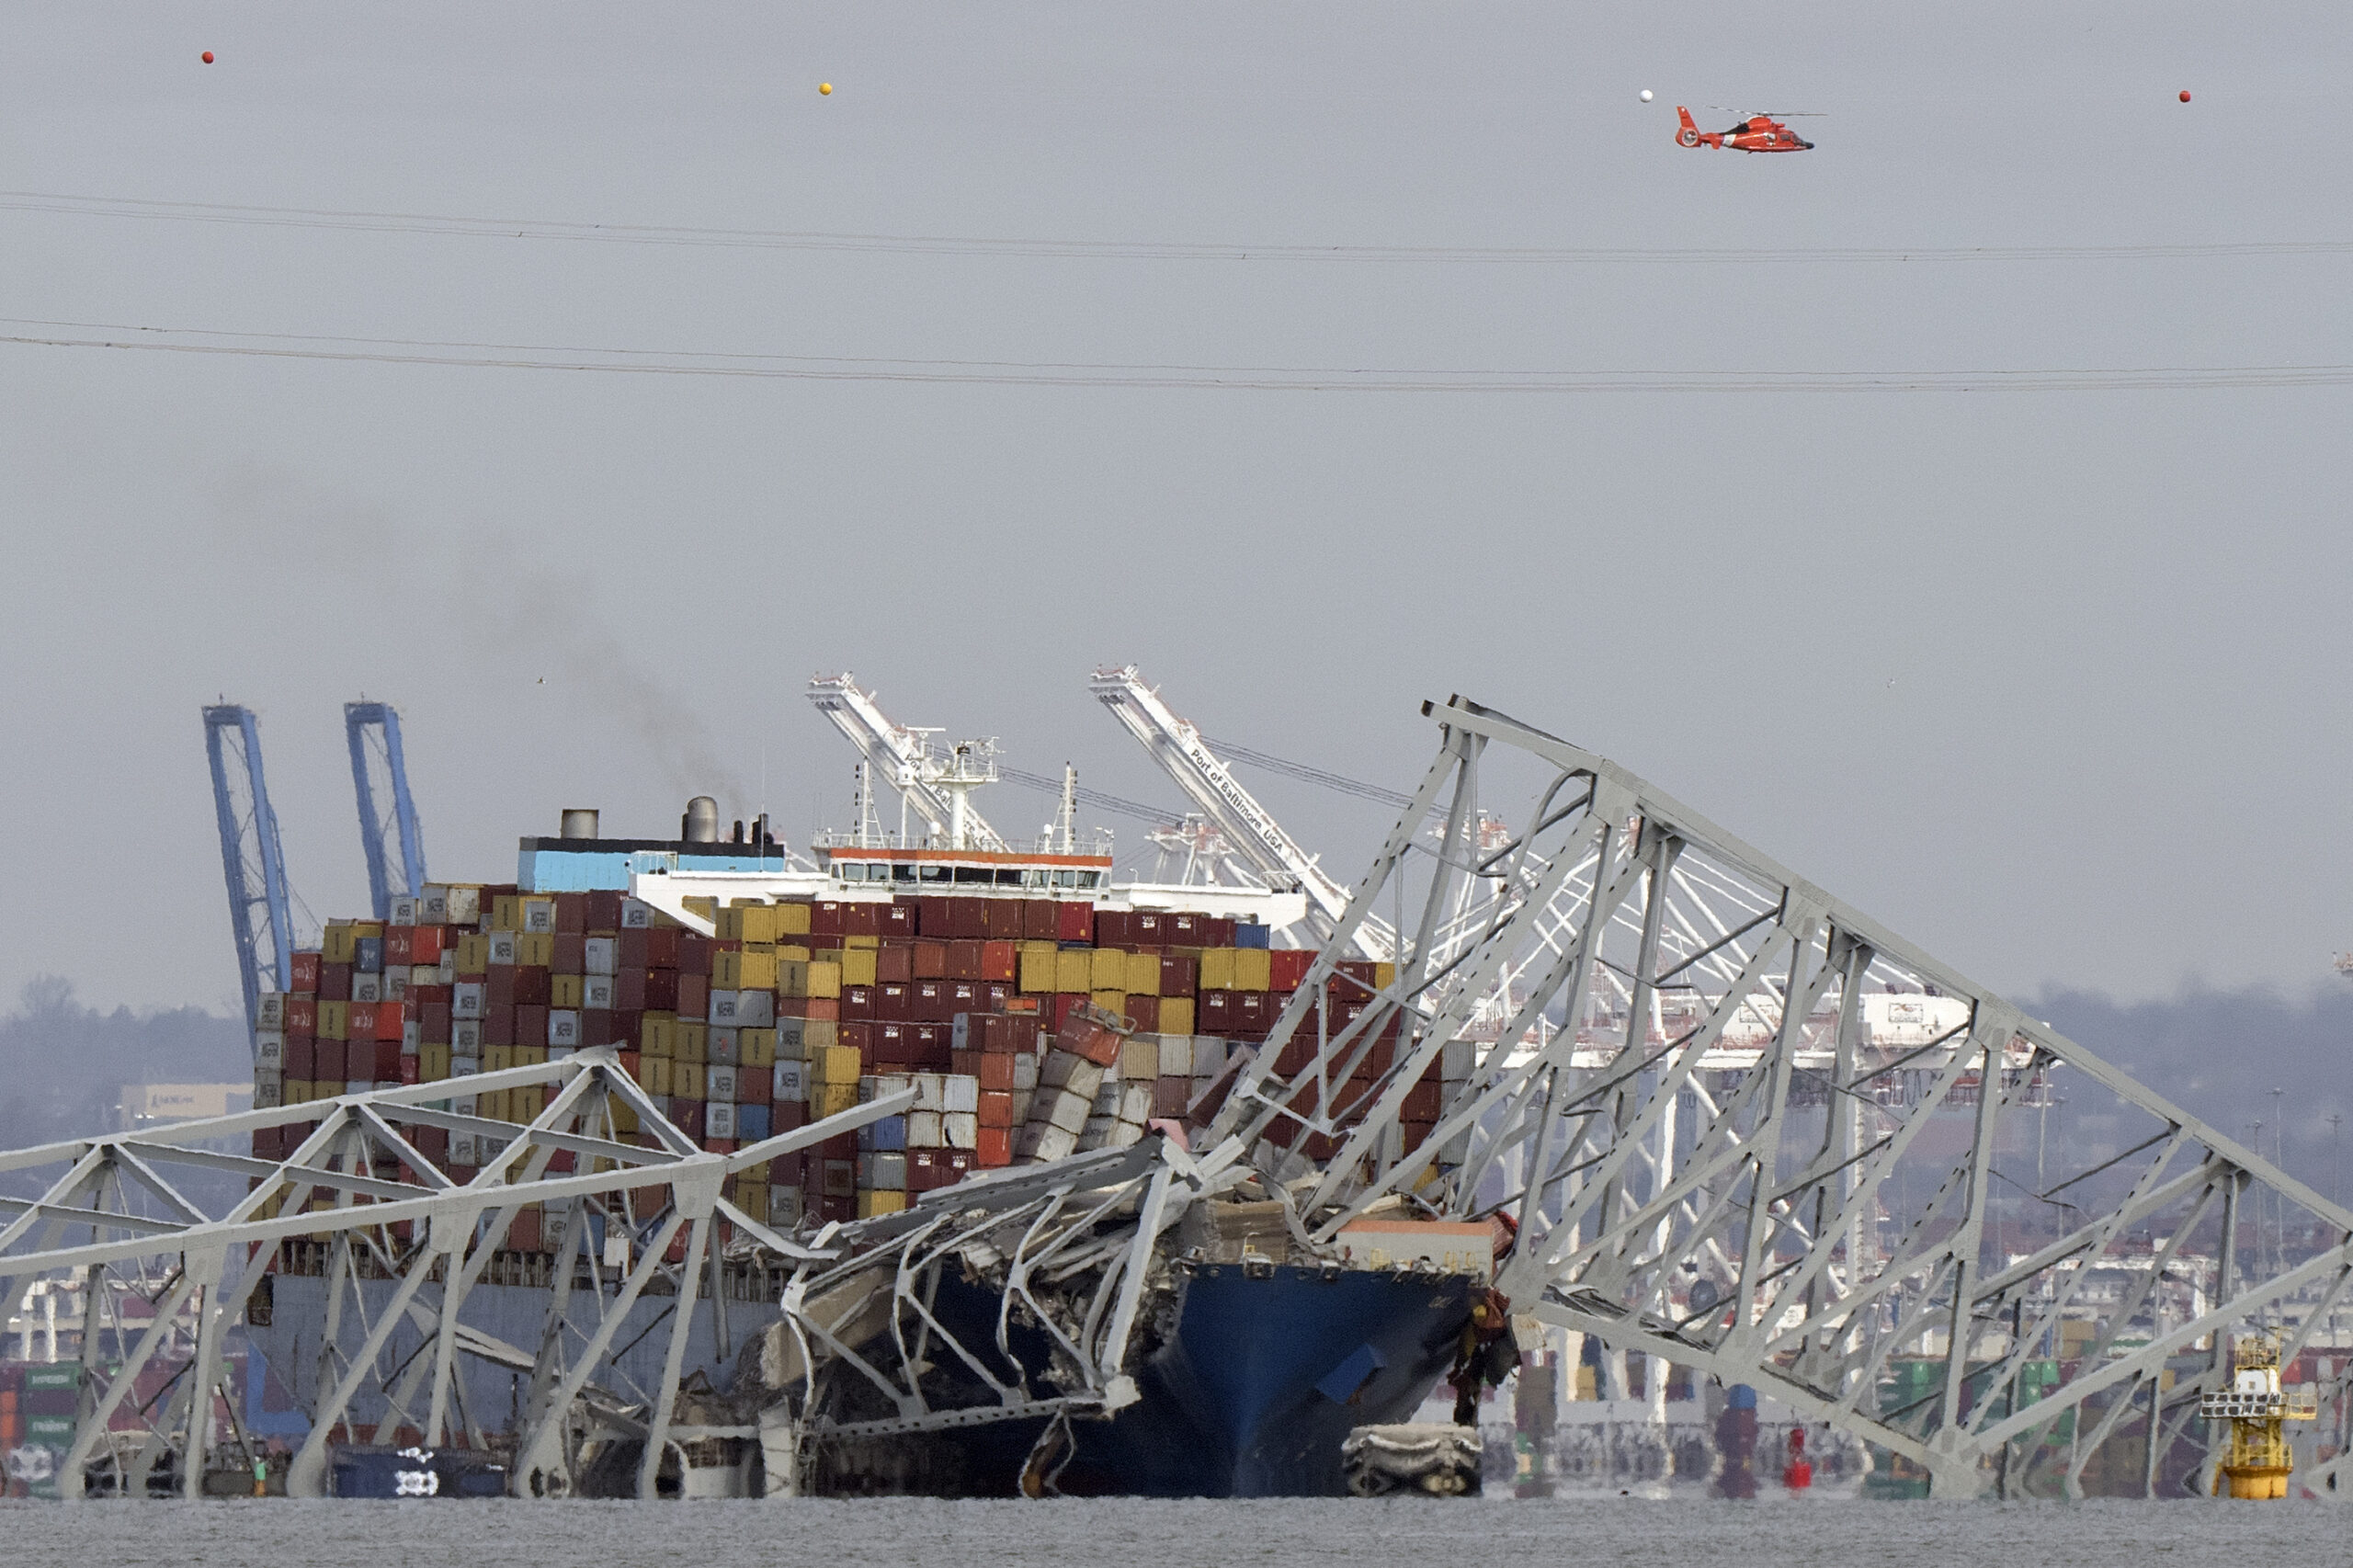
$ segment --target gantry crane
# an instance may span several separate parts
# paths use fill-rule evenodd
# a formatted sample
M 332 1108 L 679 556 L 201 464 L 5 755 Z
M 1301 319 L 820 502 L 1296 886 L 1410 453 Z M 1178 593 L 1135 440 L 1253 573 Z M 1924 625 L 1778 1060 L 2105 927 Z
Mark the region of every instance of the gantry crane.
M 1271 888 L 1286 891 L 1295 889 L 1307 896 L 1307 923 L 1321 946 L 1341 928 L 1350 896 L 1237 780 L 1202 738 L 1197 727 L 1175 714 L 1131 665 L 1097 669 L 1089 687 L 1223 836 L 1224 844 Z M 1368 913 L 1355 926 L 1349 944 L 1358 955 L 1387 961 L 1396 949 L 1393 929 Z
M 896 726 L 881 712 L 872 694 L 857 687 L 850 673 L 813 677 L 807 692 L 813 705 L 828 716 L 868 760 L 872 773 L 890 783 L 943 847 L 1005 852 L 1012 847 L 969 803 L 971 790 L 997 780 L 994 740 L 955 742 L 944 757 L 934 753 L 930 739 L 938 730 Z
M 419 823 L 406 778 L 398 712 L 387 703 L 364 700 L 345 704 L 347 734 L 373 912 L 379 921 L 388 917 L 395 892 L 419 896 L 427 879 Z M 375 777 L 383 775 L 381 792 Z
M 250 1036 L 259 1024 L 259 995 L 265 989 L 284 992 L 290 987 L 290 957 L 294 945 L 290 897 L 278 823 L 268 800 L 256 715 L 246 707 L 223 703 L 201 710 L 243 996 Z

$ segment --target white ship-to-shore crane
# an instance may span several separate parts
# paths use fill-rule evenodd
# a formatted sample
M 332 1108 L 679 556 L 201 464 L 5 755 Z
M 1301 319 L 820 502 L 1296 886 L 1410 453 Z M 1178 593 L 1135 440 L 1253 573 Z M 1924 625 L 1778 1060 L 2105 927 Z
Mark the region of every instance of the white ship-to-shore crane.
M 945 756 L 934 754 L 929 738 L 938 730 L 894 725 L 881 710 L 872 695 L 856 686 L 850 673 L 813 677 L 807 692 L 813 705 L 827 715 L 866 758 L 871 769 L 896 789 L 904 803 L 920 814 L 941 847 L 1004 852 L 1012 847 L 972 805 L 969 797 L 973 788 L 996 781 L 994 739 L 956 742 Z
M 1307 924 L 1319 946 L 1326 945 L 1340 928 L 1349 903 L 1349 892 L 1329 876 L 1235 778 L 1203 740 L 1197 727 L 1176 715 L 1131 665 L 1097 669 L 1089 687 L 1220 832 L 1228 846 L 1273 889 L 1298 889 L 1307 898 Z M 1359 956 L 1388 961 L 1395 954 L 1395 933 L 1391 926 L 1368 914 L 1356 926 L 1349 944 Z

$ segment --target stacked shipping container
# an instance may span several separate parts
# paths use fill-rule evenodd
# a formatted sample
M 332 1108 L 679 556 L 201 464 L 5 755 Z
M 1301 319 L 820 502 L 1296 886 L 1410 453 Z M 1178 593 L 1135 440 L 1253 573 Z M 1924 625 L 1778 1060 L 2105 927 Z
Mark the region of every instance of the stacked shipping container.
M 905 1086 L 917 1093 L 913 1110 L 737 1176 L 730 1198 L 776 1227 L 890 1212 L 971 1171 L 1139 1141 L 1152 1121 L 1212 1115 L 1242 1051 L 1261 1041 L 1308 973 L 1313 953 L 1268 948 L 1266 928 L 1206 915 L 1099 910 L 1087 902 L 986 896 L 753 903 L 708 911 L 717 933 L 707 938 L 617 891 L 537 894 L 511 886 L 450 884 L 395 901 L 389 920 L 330 923 L 319 949 L 294 955 L 292 992 L 263 997 L 256 1105 L 299 1104 L 392 1085 L 450 1081 L 450 1109 L 521 1124 L 545 1108 L 545 1087 L 464 1095 L 467 1076 L 608 1046 L 672 1122 L 715 1152 L 730 1152 Z M 1386 964 L 1342 963 L 1276 1065 L 1288 1081 L 1313 1061 L 1319 1033 L 1343 1028 L 1392 977 Z M 1334 1099 L 1346 1114 L 1390 1067 L 1399 1030 L 1393 1012 Z M 1468 1065 L 1449 1059 L 1408 1094 L 1404 1114 L 1408 1148 L 1428 1135 L 1445 1084 Z M 470 1138 L 418 1129 L 419 1149 L 465 1176 L 482 1155 Z M 282 1158 L 314 1123 L 256 1132 L 256 1153 Z M 1291 1103 L 1311 1110 L 1315 1088 L 1302 1084 Z M 530 1216 L 514 1244 L 531 1250 Z

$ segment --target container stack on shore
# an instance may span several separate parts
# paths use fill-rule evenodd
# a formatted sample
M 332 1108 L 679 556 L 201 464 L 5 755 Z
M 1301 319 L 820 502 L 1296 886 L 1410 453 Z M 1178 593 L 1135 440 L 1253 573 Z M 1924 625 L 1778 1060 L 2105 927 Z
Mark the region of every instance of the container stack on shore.
M 533 893 L 510 886 L 444 884 L 393 901 L 388 920 L 330 922 L 319 948 L 293 955 L 291 990 L 262 997 L 256 1106 L 297 1105 L 396 1085 L 450 1082 L 449 1110 L 524 1124 L 546 1108 L 547 1086 L 464 1094 L 466 1077 L 608 1046 L 671 1122 L 712 1152 L 729 1153 L 906 1086 L 917 1096 L 908 1112 L 738 1175 L 728 1195 L 737 1208 L 778 1229 L 890 1213 L 969 1173 L 1140 1141 L 1156 1121 L 1177 1135 L 1206 1121 L 1309 972 L 1313 952 L 1269 948 L 1266 927 L 1205 915 L 1113 910 L 1073 899 L 914 896 L 887 901 L 798 900 L 699 909 L 717 928 L 708 938 L 620 892 Z M 1312 1114 L 1319 1090 L 1303 1079 L 1322 1032 L 1338 1033 L 1394 978 L 1387 964 L 1343 962 L 1275 1065 L 1293 1109 Z M 1407 1149 L 1427 1137 L 1447 1083 L 1468 1071 L 1452 1049 L 1406 1096 L 1401 1117 Z M 1345 1124 L 1391 1064 L 1399 1027 L 1392 1008 L 1333 1102 Z M 466 1180 L 484 1153 L 468 1135 L 416 1129 L 419 1150 Z M 316 1126 L 301 1121 L 255 1134 L 256 1154 L 280 1159 Z M 540 1251 L 529 1214 L 508 1244 Z M 1302 1152 L 1326 1159 L 1333 1141 L 1309 1134 Z M 1290 1144 L 1299 1127 L 1284 1120 L 1267 1136 Z M 624 1114 L 616 1133 L 645 1136 Z

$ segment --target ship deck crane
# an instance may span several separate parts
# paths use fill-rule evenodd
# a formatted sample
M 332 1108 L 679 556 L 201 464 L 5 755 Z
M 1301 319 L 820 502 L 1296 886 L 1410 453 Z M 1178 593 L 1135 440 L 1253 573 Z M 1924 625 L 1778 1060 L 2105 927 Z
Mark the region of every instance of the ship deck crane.
M 1223 835 L 1224 843 L 1272 888 L 1298 888 L 1307 899 L 1307 924 L 1321 944 L 1340 931 L 1349 901 L 1348 891 L 1330 877 L 1233 775 L 1202 738 L 1198 728 L 1176 714 L 1131 665 L 1097 668 L 1089 687 Z M 1368 913 L 1355 926 L 1349 943 L 1360 956 L 1384 960 L 1392 959 L 1396 946 L 1393 929 Z
M 387 919 L 395 893 L 420 896 L 427 878 L 419 824 L 406 778 L 398 712 L 387 703 L 364 700 L 345 704 L 347 733 L 374 918 Z
M 944 757 L 934 754 L 929 738 L 937 731 L 897 726 L 881 712 L 872 694 L 858 687 L 848 671 L 838 676 L 813 677 L 808 689 L 809 699 L 856 745 L 874 771 L 896 789 L 904 803 L 925 821 L 928 833 L 947 847 L 1004 852 L 1012 847 L 970 804 L 971 790 L 996 780 L 994 741 L 958 742 Z
M 258 1025 L 260 993 L 265 989 L 283 992 L 290 988 L 290 957 L 294 945 L 290 901 L 278 823 L 267 795 L 256 717 L 249 708 L 226 703 L 206 706 L 202 711 L 231 916 L 250 1038 Z

